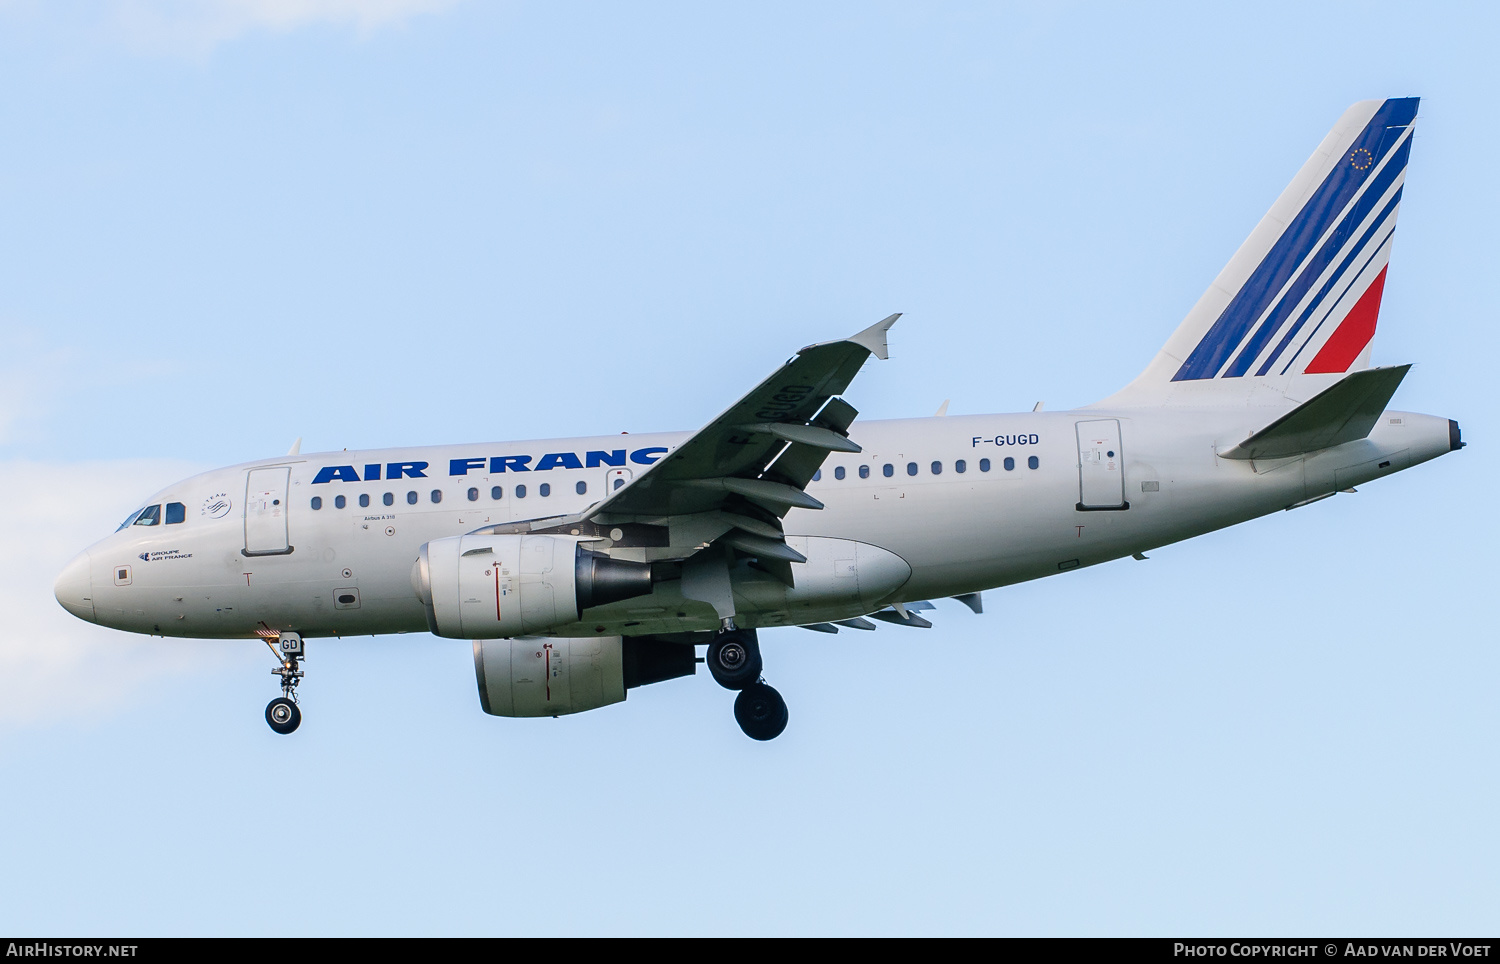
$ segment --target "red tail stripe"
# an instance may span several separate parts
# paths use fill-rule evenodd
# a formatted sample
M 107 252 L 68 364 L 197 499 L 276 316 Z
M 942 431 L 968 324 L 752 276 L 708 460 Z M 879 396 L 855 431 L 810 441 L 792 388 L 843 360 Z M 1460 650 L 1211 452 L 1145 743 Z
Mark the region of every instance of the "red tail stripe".
M 1305 374 L 1345 373 L 1374 336 L 1387 268 L 1382 268 L 1379 274 L 1306 368 Z

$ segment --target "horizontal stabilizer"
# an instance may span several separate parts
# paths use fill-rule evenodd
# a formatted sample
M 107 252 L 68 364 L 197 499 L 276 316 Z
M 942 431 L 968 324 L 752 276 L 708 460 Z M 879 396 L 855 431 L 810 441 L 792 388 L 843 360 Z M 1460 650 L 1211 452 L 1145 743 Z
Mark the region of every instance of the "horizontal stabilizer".
M 1407 365 L 1368 369 L 1354 372 L 1228 450 L 1218 453 L 1223 458 L 1242 460 L 1283 458 L 1300 455 L 1367 437 L 1411 366 Z

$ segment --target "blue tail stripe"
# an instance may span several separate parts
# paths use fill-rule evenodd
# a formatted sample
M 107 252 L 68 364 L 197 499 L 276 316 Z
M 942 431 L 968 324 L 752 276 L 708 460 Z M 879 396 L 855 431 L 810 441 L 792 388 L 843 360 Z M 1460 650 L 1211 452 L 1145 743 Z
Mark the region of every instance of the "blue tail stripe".
M 1350 147 L 1349 151 L 1368 150 L 1374 160 L 1363 171 L 1351 165 L 1346 154 L 1335 166 L 1190 355 L 1172 380 L 1213 378 L 1243 340 L 1249 330 L 1344 207 L 1382 158 L 1379 151 L 1389 151 L 1392 139 L 1385 137 L 1388 127 L 1406 127 L 1415 116 L 1418 98 L 1387 99 Z
M 1394 233 L 1394 228 L 1392 224 L 1369 250 L 1369 254 L 1360 265 L 1358 269 L 1349 275 L 1349 283 L 1337 296 L 1328 303 L 1328 309 L 1298 349 L 1290 358 L 1279 374 L 1285 375 L 1296 362 L 1301 353 L 1313 342 L 1322 326 L 1326 323 L 1339 303 L 1347 294 L 1375 259 Z
M 1325 302 L 1329 294 L 1346 274 L 1350 265 L 1360 258 L 1373 236 L 1383 228 L 1400 201 L 1403 188 L 1398 188 L 1394 195 L 1355 244 L 1349 247 L 1347 255 L 1313 300 L 1289 329 L 1273 352 L 1257 371 L 1256 375 L 1266 375 L 1306 323 Z
M 1408 138 L 1352 207 L 1319 251 L 1307 261 L 1285 294 L 1246 342 L 1225 373 L 1225 377 L 1240 377 L 1247 372 L 1261 351 L 1295 309 L 1297 305 L 1316 282 L 1323 270 L 1339 256 L 1351 234 L 1379 201 L 1394 180 L 1404 172 L 1409 154 L 1410 142 Z

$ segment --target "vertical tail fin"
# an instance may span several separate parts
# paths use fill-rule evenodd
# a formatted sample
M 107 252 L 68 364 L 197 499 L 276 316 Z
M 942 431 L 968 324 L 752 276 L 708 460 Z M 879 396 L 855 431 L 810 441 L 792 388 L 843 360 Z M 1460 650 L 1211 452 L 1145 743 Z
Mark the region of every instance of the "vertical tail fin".
M 1143 373 L 1108 402 L 1114 404 L 1181 404 L 1242 405 L 1306 399 L 1349 371 L 1368 367 L 1369 347 L 1374 334 L 1409 153 L 1418 98 L 1358 102 L 1347 110 Z

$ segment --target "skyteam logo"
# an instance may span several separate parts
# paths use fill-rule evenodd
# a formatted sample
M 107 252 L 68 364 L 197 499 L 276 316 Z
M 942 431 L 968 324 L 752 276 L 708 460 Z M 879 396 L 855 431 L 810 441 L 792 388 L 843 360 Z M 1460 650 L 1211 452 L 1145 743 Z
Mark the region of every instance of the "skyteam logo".
M 232 507 L 232 501 L 226 493 L 217 493 L 205 499 L 200 509 L 200 515 L 207 518 L 216 519 L 222 518 L 228 514 Z
M 1174 376 L 1173 381 L 1296 373 L 1345 373 L 1373 338 L 1408 157 L 1417 98 L 1387 100 L 1379 107 L 1319 186 L 1313 191 Z

